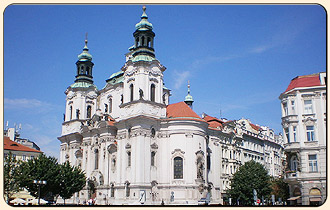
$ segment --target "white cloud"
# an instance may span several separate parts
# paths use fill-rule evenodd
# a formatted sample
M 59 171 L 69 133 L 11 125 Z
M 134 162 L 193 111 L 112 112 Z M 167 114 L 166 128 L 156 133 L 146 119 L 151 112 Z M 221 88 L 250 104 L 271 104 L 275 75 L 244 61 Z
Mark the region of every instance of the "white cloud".
M 182 72 L 174 71 L 174 87 L 175 89 L 179 89 L 182 85 L 185 81 L 186 82 L 191 73 L 190 71 L 184 71 Z
M 31 108 L 37 108 L 42 106 L 43 102 L 40 101 L 36 99 L 24 99 L 26 98 L 18 99 L 14 99 L 4 98 L 4 108 L 7 109 L 14 109 Z

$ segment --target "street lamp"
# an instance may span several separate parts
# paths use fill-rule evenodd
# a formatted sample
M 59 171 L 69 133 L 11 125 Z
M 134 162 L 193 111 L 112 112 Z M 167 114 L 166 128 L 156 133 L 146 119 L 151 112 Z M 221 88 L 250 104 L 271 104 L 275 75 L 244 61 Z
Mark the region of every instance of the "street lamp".
M 38 185 L 38 205 L 40 205 L 40 187 L 42 184 L 45 185 L 47 184 L 47 181 L 38 180 L 34 180 L 33 183 Z

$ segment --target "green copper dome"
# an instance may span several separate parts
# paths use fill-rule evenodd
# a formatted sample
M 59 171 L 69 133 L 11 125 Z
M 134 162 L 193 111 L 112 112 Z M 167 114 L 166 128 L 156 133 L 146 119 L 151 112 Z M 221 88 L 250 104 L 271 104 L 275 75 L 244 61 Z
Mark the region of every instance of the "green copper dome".
M 83 49 L 83 52 L 80 54 L 78 56 L 79 61 L 91 61 L 92 59 L 92 55 L 88 52 L 89 50 L 87 46 L 87 38 L 85 41 L 85 45 Z
M 192 96 L 189 94 L 185 97 L 185 101 L 189 101 L 193 102 L 194 101 Z
M 135 25 L 136 29 L 139 30 L 152 30 L 153 28 L 152 24 L 148 21 L 148 17 L 145 11 L 147 9 L 145 8 L 147 7 L 143 6 L 143 14 L 141 16 L 141 21 Z

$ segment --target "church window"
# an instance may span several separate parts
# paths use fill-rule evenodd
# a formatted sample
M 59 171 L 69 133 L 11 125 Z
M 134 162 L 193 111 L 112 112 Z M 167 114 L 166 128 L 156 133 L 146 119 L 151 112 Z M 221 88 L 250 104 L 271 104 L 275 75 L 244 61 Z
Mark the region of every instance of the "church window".
M 73 110 L 72 106 L 70 106 L 70 120 L 72 120 L 72 114 Z
M 114 197 L 114 185 L 112 182 L 110 185 L 110 197 Z
M 89 104 L 87 107 L 87 118 L 91 118 L 91 107 Z
M 112 113 L 112 98 L 110 98 L 109 101 L 109 113 Z
M 127 153 L 128 163 L 128 167 L 132 166 L 131 165 L 131 153 L 129 150 Z
M 95 170 L 98 169 L 99 157 L 99 153 L 98 149 L 95 149 L 95 167 L 94 168 Z
M 138 47 L 139 45 L 139 38 L 137 37 L 136 39 L 135 46 Z
M 150 47 L 150 44 L 151 40 L 149 36 L 147 39 L 147 47 Z
M 183 179 L 183 159 L 180 157 L 175 157 L 174 160 L 174 179 Z
M 105 108 L 104 112 L 107 113 L 108 113 L 108 104 L 104 104 Z
M 134 101 L 133 100 L 134 89 L 134 85 L 132 83 L 130 86 L 130 102 Z
M 155 166 L 155 157 L 156 153 L 157 152 L 153 151 L 151 153 L 151 166 Z
M 155 129 L 153 127 L 151 130 L 151 137 L 154 138 L 156 133 Z
M 123 95 L 121 95 L 121 104 L 123 104 L 123 99 L 124 101 L 123 96 Z
M 143 35 L 142 37 L 142 46 L 144 46 L 145 41 L 145 37 Z
M 127 182 L 125 183 L 126 197 L 129 197 L 130 195 L 130 193 L 129 182 Z
M 150 100 L 154 102 L 155 102 L 155 86 L 156 85 L 152 84 L 150 90 L 151 88 L 150 92 L 151 96 L 150 94 Z
M 86 74 L 89 75 L 90 75 L 90 67 L 86 67 Z

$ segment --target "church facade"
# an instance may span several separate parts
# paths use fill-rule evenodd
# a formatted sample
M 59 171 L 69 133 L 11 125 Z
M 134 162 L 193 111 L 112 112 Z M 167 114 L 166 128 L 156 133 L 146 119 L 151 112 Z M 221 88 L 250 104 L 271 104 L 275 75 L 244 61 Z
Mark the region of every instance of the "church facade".
M 85 172 L 88 179 L 85 188 L 65 203 L 81 204 L 91 199 L 96 199 L 96 204 L 105 205 L 159 205 L 163 203 L 167 205 L 197 205 L 199 201 L 204 200 L 221 205 L 226 199 L 226 190 L 229 186 L 230 179 L 239 166 L 250 160 L 254 160 L 263 164 L 273 176 L 280 176 L 283 150 L 280 136 L 275 135 L 273 131 L 266 127 L 254 125 L 248 120 L 230 121 L 215 118 L 207 115 L 199 116 L 192 109 L 193 99 L 188 88 L 188 94 L 183 102 L 169 104 L 170 90 L 164 86 L 163 76 L 166 69 L 156 58 L 154 48 L 154 40 L 155 36 L 152 25 L 148 20 L 144 7 L 140 22 L 135 25 L 134 44 L 126 55 L 126 61 L 121 70 L 111 75 L 103 89 L 98 90 L 93 83 L 93 66 L 92 57 L 87 46 L 87 39 L 82 53 L 78 57 L 75 82 L 66 89 L 66 109 L 62 126 L 62 135 L 57 138 L 61 141 L 60 156 L 60 163 L 68 161 L 73 165 L 81 167 Z M 266 147 L 269 149 L 268 153 L 263 152 Z

